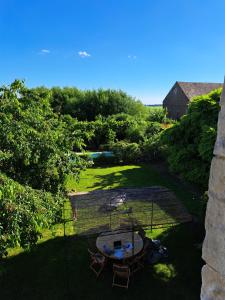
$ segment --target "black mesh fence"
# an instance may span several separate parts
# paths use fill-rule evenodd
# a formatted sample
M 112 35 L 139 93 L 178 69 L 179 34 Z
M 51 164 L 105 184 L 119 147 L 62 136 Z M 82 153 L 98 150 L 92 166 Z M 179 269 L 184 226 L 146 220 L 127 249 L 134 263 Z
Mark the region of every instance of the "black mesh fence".
M 151 187 L 147 188 L 128 188 L 108 190 L 100 190 L 84 193 L 78 193 L 70 195 L 71 205 L 67 204 L 64 209 L 65 222 L 64 223 L 64 229 L 65 235 L 75 234 L 78 235 L 93 235 L 106 232 L 110 233 L 115 230 L 125 231 L 136 230 L 141 227 L 144 228 L 152 228 L 163 227 L 187 222 L 191 221 L 191 217 L 182 204 L 171 191 L 163 187 Z

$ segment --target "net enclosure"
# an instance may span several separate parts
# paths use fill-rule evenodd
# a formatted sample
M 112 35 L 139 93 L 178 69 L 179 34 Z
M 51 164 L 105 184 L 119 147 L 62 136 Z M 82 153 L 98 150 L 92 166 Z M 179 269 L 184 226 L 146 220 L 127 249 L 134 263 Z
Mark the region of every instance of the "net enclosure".
M 174 193 L 165 187 L 157 186 L 151 186 L 153 187 L 137 188 L 124 188 L 105 190 L 97 190 L 89 192 L 80 192 L 69 194 L 73 213 L 74 233 L 78 235 L 90 235 L 111 232 L 117 230 L 125 231 L 130 230 L 134 231 L 141 227 L 144 228 L 152 228 L 163 227 L 192 221 L 191 220 L 191 216 L 180 201 L 176 197 Z

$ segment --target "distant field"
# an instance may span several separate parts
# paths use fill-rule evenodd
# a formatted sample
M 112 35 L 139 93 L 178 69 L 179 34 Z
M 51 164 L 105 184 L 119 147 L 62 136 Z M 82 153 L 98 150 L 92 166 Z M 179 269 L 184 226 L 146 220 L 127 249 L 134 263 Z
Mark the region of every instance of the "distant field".
M 146 107 L 150 110 L 159 109 L 163 109 L 163 106 L 161 105 L 150 106 L 146 105 Z

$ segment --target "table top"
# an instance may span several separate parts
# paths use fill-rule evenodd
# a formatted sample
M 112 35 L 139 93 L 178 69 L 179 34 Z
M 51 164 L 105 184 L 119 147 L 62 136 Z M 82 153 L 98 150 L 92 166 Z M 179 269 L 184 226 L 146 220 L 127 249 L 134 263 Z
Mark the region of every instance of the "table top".
M 143 241 L 141 237 L 138 233 L 134 232 L 122 232 L 124 233 L 113 231 L 115 232 L 103 233 L 98 237 L 96 241 L 96 245 L 99 251 L 105 256 L 114 259 L 126 259 L 131 257 L 137 254 L 142 250 L 143 246 Z M 116 241 L 121 241 L 121 248 L 117 249 L 114 249 L 114 242 Z

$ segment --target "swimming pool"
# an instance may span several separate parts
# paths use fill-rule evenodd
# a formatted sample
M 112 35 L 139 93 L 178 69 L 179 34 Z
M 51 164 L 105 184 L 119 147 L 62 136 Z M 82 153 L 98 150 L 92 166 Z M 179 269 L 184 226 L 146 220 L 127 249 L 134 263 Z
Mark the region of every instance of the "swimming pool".
M 100 152 L 91 152 L 87 154 L 92 158 L 92 159 L 97 158 L 102 155 L 106 157 L 111 157 L 113 156 L 113 152 L 109 151 L 104 151 Z

